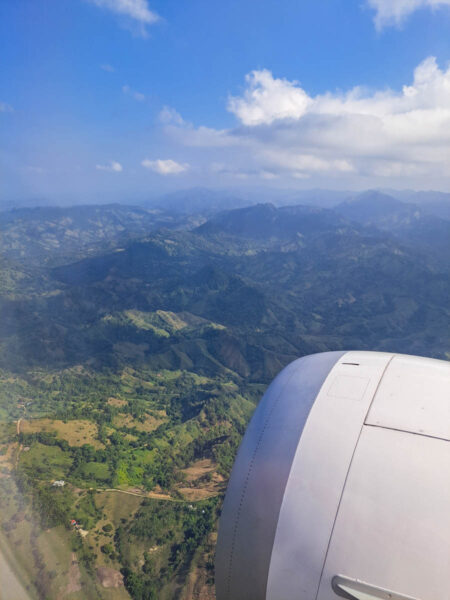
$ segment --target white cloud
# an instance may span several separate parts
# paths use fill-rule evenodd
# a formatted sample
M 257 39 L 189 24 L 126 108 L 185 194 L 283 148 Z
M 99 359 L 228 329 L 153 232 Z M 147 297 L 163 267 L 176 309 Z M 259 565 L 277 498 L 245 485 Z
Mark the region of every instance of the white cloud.
M 327 93 L 315 96 L 309 95 L 298 83 L 276 78 L 267 70 L 253 72 L 246 78 L 247 86 L 240 97 L 230 98 L 227 108 L 237 117 L 239 124 L 234 129 L 218 130 L 186 124 L 178 126 L 170 125 L 165 129 L 174 140 L 196 148 L 204 148 L 206 159 L 221 165 L 220 174 L 244 172 L 261 178 L 266 171 L 282 178 L 314 178 L 320 186 L 325 180 L 353 185 L 358 179 L 361 185 L 386 185 L 398 182 L 404 186 L 413 185 L 413 180 L 434 188 L 438 181 L 446 181 L 446 186 L 450 186 L 450 67 L 441 70 L 433 57 L 429 57 L 415 68 L 412 82 L 399 90 L 368 91 L 358 86 L 345 93 Z
M 108 64 L 104 64 L 100 65 L 100 68 L 105 71 L 110 73 L 114 73 L 115 72 L 115 68 L 112 65 Z
M 0 102 L 0 112 L 6 112 L 11 113 L 9 112 L 14 112 L 14 110 L 12 106 L 6 103 L 2 102 Z
M 140 25 L 140 34 L 146 36 L 146 26 L 153 24 L 159 20 L 158 14 L 151 10 L 147 1 L 148 0 L 86 0 L 89 2 L 101 8 L 107 9 L 114 13 L 132 20 L 132 21 Z
M 281 118 L 299 118 L 305 114 L 311 101 L 307 94 L 295 82 L 291 82 L 285 79 L 274 79 L 270 71 L 266 70 L 252 72 L 246 76 L 247 87 L 243 98 L 237 97 L 229 97 L 228 108 L 241 120 L 244 125 L 258 125 L 264 123 L 270 123 Z
M 265 180 L 273 180 L 278 178 L 279 176 L 276 174 L 270 171 L 264 171 L 264 170 L 259 173 L 260 178 L 264 179 Z
M 170 159 L 163 160 L 163 159 L 152 160 L 148 159 L 144 159 L 141 163 L 142 166 L 164 176 L 172 175 L 176 175 L 185 172 L 189 169 L 189 164 L 182 164 Z
M 395 25 L 399 25 L 412 13 L 421 8 L 427 8 L 436 9 L 450 5 L 450 0 L 367 0 L 368 5 L 376 11 L 375 18 L 375 24 L 378 30 L 386 26 Z
M 123 171 L 123 167 L 122 166 L 119 162 L 115 161 L 111 161 L 109 164 L 103 165 L 97 164 L 96 167 L 97 170 L 112 172 L 114 172 L 118 173 Z
M 141 102 L 145 100 L 145 95 L 135 90 L 134 90 L 127 85 L 123 85 L 122 88 L 123 93 L 131 97 L 137 101 Z
M 180 125 L 184 125 L 185 122 L 179 113 L 173 108 L 166 106 L 165 105 L 160 112 L 158 116 L 160 122 L 167 125 L 170 124 Z

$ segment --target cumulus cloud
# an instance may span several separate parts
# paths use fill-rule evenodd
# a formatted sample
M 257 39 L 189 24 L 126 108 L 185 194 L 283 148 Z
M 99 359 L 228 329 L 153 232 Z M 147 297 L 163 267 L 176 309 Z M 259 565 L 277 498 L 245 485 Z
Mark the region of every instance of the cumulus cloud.
M 111 162 L 105 165 L 97 164 L 96 167 L 97 170 L 112 172 L 114 172 L 118 173 L 123 171 L 123 167 L 122 166 L 119 162 L 115 161 L 109 161 Z
M 386 185 L 396 180 L 409 185 L 410 178 L 421 179 L 424 185 L 434 185 L 436 180 L 443 178 L 450 183 L 450 68 L 440 69 L 434 57 L 429 57 L 416 67 L 411 82 L 400 90 L 369 91 L 356 87 L 344 93 L 327 93 L 315 96 L 309 95 L 297 82 L 275 78 L 270 71 L 254 71 L 246 79 L 247 86 L 241 96 L 229 98 L 228 108 L 237 118 L 238 126 L 228 130 L 218 130 L 186 124 L 178 126 L 170 125 L 166 130 L 174 139 L 187 145 L 207 148 L 213 160 L 223 165 L 222 173 L 254 173 L 263 178 L 265 172 L 280 177 L 298 179 L 315 177 L 318 183 L 326 180 L 336 182 L 354 183 L 359 177 L 361 185 Z
M 137 91 L 132 89 L 129 85 L 125 85 L 123 86 L 122 87 L 122 92 L 126 95 L 130 96 L 131 97 L 137 101 L 141 102 L 145 100 L 145 95 Z
M 172 175 L 176 175 L 185 172 L 189 169 L 189 165 L 179 163 L 171 159 L 155 159 L 157 160 L 144 159 L 141 163 L 142 166 L 164 176 Z
M 247 87 L 243 97 L 229 97 L 228 108 L 241 120 L 244 125 L 255 125 L 271 123 L 276 120 L 286 118 L 297 119 L 303 116 L 307 110 L 311 100 L 297 82 L 293 82 L 283 79 L 274 79 L 270 71 L 266 70 L 252 72 L 246 76 Z
M 154 23 L 159 20 L 159 16 L 153 11 L 149 7 L 147 0 L 89 0 L 87 1 L 101 8 L 109 10 L 117 15 L 125 17 L 136 23 L 141 27 L 140 32 L 143 36 L 146 34 L 146 26 Z
M 436 9 L 441 7 L 450 6 L 450 0 L 367 0 L 369 6 L 376 11 L 375 18 L 375 22 L 377 29 L 381 29 L 386 26 L 395 25 L 400 25 L 410 14 L 419 9 L 426 8 Z
M 0 112 L 11 113 L 9 112 L 14 112 L 14 110 L 12 106 L 6 103 L 2 102 L 0 102 Z

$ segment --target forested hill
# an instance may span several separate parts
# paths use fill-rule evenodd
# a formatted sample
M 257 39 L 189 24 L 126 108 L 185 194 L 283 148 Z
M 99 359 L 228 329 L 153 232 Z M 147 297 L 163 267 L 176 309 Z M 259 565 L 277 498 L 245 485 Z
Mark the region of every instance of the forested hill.
M 1 521 L 11 547 L 20 542 L 32 550 L 16 558 L 42 598 L 58 598 L 75 576 L 88 597 L 106 597 L 108 577 L 117 583 L 114 598 L 213 598 L 213 560 L 217 515 L 237 446 L 255 405 L 270 380 L 291 360 L 308 353 L 339 349 L 371 349 L 450 357 L 449 255 L 441 251 L 447 221 L 391 199 L 373 196 L 354 199 L 329 210 L 308 206 L 276 207 L 270 204 L 202 213 L 202 201 L 194 202 L 195 215 L 117 206 L 33 210 L 2 214 L 2 258 L 0 285 L 0 397 Z M 72 551 L 80 566 L 69 571 Z M 57 544 L 62 564 L 50 550 Z M 65 481 L 62 487 L 53 487 L 53 481 Z

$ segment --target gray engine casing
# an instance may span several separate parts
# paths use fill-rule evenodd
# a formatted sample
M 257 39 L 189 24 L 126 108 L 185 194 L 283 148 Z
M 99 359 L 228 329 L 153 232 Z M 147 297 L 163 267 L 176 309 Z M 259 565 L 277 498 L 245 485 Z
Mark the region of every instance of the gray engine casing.
M 339 597 L 361 599 L 387 599 L 450 600 L 450 364 L 444 361 L 396 354 L 369 352 L 330 352 L 301 358 L 288 365 L 271 384 L 256 410 L 241 444 L 230 479 L 220 521 L 216 558 L 216 600 L 334 600 Z

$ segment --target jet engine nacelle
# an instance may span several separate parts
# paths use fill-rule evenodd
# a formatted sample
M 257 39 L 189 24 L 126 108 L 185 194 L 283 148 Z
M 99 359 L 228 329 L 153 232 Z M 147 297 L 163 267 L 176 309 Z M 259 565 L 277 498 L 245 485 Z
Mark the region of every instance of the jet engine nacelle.
M 231 475 L 220 521 L 216 560 L 216 600 L 336 600 L 340 597 L 361 600 L 450 600 L 450 364 L 444 361 L 395 354 L 368 352 L 331 352 L 304 357 L 291 363 L 273 381 L 256 410 L 243 440 Z

